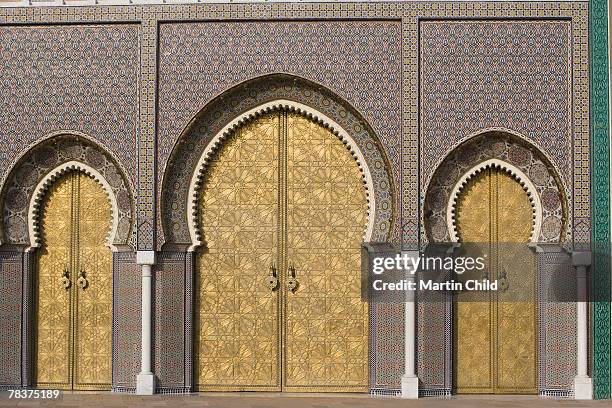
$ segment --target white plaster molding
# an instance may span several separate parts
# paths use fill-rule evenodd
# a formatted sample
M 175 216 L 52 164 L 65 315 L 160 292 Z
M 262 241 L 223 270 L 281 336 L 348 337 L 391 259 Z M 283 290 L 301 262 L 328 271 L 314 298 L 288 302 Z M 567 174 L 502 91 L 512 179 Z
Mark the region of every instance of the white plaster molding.
M 539 195 L 535 187 L 528 177 L 520 170 L 516 167 L 500 159 L 489 159 L 478 164 L 466 172 L 455 185 L 451 193 L 449 201 L 447 205 L 447 226 L 450 238 L 452 242 L 459 242 L 457 231 L 456 220 L 456 207 L 458 198 L 461 192 L 471 179 L 484 170 L 491 168 L 499 169 L 511 175 L 522 187 L 527 194 L 532 207 L 533 214 L 532 229 L 530 239 L 530 243 L 538 242 L 540 234 L 542 221 L 542 208 Z
M 40 227 L 39 222 L 40 214 L 40 210 L 46 192 L 53 184 L 55 180 L 65 173 L 75 170 L 83 172 L 101 185 L 107 195 L 111 205 L 112 215 L 112 224 L 107 239 L 107 246 L 114 252 L 118 251 L 114 245 L 114 241 L 117 232 L 119 213 L 116 198 L 110 185 L 104 177 L 96 170 L 86 164 L 76 161 L 68 161 L 50 171 L 38 184 L 34 190 L 31 198 L 28 210 L 28 224 L 30 244 L 28 251 L 32 249 L 40 246 Z
M 196 166 L 190 182 L 188 194 L 187 222 L 192 243 L 187 251 L 192 251 L 202 244 L 201 233 L 198 229 L 197 209 L 198 205 L 198 196 L 204 174 L 210 159 L 216 150 L 221 147 L 224 140 L 236 131 L 240 127 L 250 121 L 266 113 L 281 109 L 285 109 L 299 113 L 320 124 L 329 130 L 344 143 L 354 159 L 361 172 L 365 187 L 368 206 L 368 220 L 363 239 L 367 242 L 371 237 L 374 225 L 375 198 L 372 177 L 363 155 L 355 142 L 346 130 L 330 118 L 312 107 L 293 101 L 282 99 L 271 101 L 249 110 L 237 117 L 220 130 L 212 139 L 206 147 Z

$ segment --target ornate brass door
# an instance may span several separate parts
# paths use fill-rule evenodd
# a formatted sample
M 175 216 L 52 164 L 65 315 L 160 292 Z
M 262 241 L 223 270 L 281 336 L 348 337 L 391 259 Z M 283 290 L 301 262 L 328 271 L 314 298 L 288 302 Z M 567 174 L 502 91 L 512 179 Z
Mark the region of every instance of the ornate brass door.
M 522 394 L 535 393 L 537 387 L 536 316 L 537 312 L 535 300 L 535 257 L 527 245 L 531 235 L 533 211 L 528 197 L 521 185 L 505 172 L 497 169 L 486 169 L 471 179 L 460 194 L 457 204 L 457 229 L 460 241 L 474 244 L 470 251 L 488 254 L 488 280 L 498 280 L 504 287 L 498 291 L 481 293 L 467 292 L 457 294 L 455 306 L 455 386 L 458 393 L 518 393 Z
M 360 170 L 342 142 L 321 126 L 299 115 L 288 114 L 287 197 L 287 265 L 298 286 L 286 292 L 285 313 L 286 335 L 284 383 L 285 389 L 295 391 L 368 391 L 368 336 L 367 303 L 361 302 L 360 251 L 367 218 L 367 203 Z
M 281 339 L 279 325 L 279 287 L 273 291 L 266 282 L 269 275 L 278 273 L 277 253 L 279 232 L 278 176 L 279 115 L 267 115 L 240 128 L 215 155 L 206 172 L 200 202 L 200 221 L 205 247 L 199 251 L 197 259 L 195 319 L 195 375 L 197 387 L 201 390 L 280 390 L 280 355 Z
M 367 307 L 360 299 L 360 248 L 367 218 L 367 204 L 360 171 L 344 144 L 327 129 L 299 115 L 281 111 L 263 116 L 239 129 L 214 156 L 205 176 L 199 204 L 200 218 L 205 246 L 197 255 L 196 302 L 196 384 L 202 390 L 367 391 L 368 382 L 367 357 L 368 346 Z
M 36 311 L 36 357 L 35 382 L 38 387 L 70 389 L 99 390 L 109 389 L 111 381 L 112 313 L 112 254 L 106 244 L 111 222 L 111 207 L 105 192 L 97 182 L 80 172 L 71 172 L 59 178 L 50 189 L 43 204 L 41 219 L 42 244 L 38 251 Z

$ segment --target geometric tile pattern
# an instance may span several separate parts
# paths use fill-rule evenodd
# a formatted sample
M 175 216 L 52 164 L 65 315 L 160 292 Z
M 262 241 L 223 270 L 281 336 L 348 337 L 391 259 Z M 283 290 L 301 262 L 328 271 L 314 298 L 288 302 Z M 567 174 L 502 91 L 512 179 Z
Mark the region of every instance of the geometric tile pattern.
M 572 156 L 571 99 L 570 87 L 571 63 L 570 22 L 566 20 L 554 21 L 427 21 L 421 23 L 421 108 L 423 113 L 421 117 L 421 187 L 425 185 L 436 166 L 452 149 L 471 135 L 491 127 L 506 128 L 522 134 L 556 163 L 565 185 L 571 185 L 572 162 L 566 159 Z
M 137 231 L 138 239 L 137 250 L 153 250 L 155 246 L 156 235 L 155 220 L 155 204 L 156 190 L 155 186 L 157 155 L 156 149 L 157 141 L 156 137 L 157 115 L 156 107 L 157 73 L 158 24 L 156 20 L 148 17 L 145 11 L 141 23 L 139 36 L 140 50 L 139 115 L 137 147 L 138 155 L 138 179 L 139 191 L 137 197 Z
M 18 385 L 22 384 L 21 361 L 22 340 L 21 335 L 22 283 L 22 264 L 23 254 L 19 252 L 0 252 L 0 347 L 4 350 L 0 355 L 0 363 L 2 367 L 0 371 L 0 385 Z
M 176 141 L 193 117 L 215 97 L 230 88 L 255 77 L 280 72 L 308 79 L 333 91 L 340 98 L 348 101 L 361 114 L 385 147 L 391 167 L 390 172 L 399 186 L 401 117 L 400 107 L 401 71 L 401 25 L 395 21 L 275 21 L 255 24 L 251 22 L 217 22 L 164 24 L 160 26 L 159 102 L 158 179 L 162 177 L 171 151 Z
M 592 152 L 593 208 L 593 229 L 591 242 L 595 243 L 597 252 L 591 270 L 594 282 L 593 295 L 596 299 L 609 299 L 612 291 L 610 280 L 611 271 L 610 256 L 610 184 L 609 172 L 610 168 L 609 81 L 609 12 L 610 2 L 603 0 L 590 0 L 589 5 L 589 35 L 590 53 L 588 57 L 590 69 L 590 108 Z M 611 329 L 611 304 L 607 300 L 593 303 L 592 315 L 593 329 L 593 364 L 592 373 L 594 388 L 594 398 L 599 399 L 611 398 L 612 384 Z
M 135 263 L 135 253 L 131 252 L 114 252 L 113 267 L 113 388 L 130 389 L 135 387 L 136 376 L 140 370 L 141 330 L 141 266 Z
M 515 167 L 524 173 L 534 187 L 541 205 L 540 211 L 542 219 L 540 234 L 534 239 L 540 243 L 557 243 L 561 241 L 571 241 L 571 229 L 567 228 L 568 219 L 571 215 L 571 201 L 567 199 L 558 172 L 541 152 L 528 142 L 512 134 L 501 131 L 488 131 L 473 137 L 449 153 L 438 166 L 425 193 L 425 199 L 423 215 L 423 234 L 421 244 L 428 242 L 447 242 L 451 241 L 447 220 L 447 207 L 454 187 L 472 168 L 492 158 L 496 158 Z
M 187 372 L 186 339 L 185 323 L 187 318 L 192 319 L 186 312 L 185 302 L 186 296 L 186 274 L 192 274 L 192 270 L 186 270 L 186 254 L 182 252 L 160 252 L 156 260 L 157 262 L 154 268 L 154 286 L 153 323 L 154 327 L 153 338 L 153 369 L 157 379 L 156 386 L 162 390 L 167 389 L 180 389 L 185 386 L 187 376 L 191 376 L 192 372 Z
M 576 304 L 571 302 L 558 302 L 550 301 L 545 293 L 541 293 L 543 287 L 549 287 L 552 281 L 564 284 L 556 289 L 558 291 L 562 290 L 566 293 L 574 294 L 576 289 L 575 280 L 570 278 L 575 274 L 567 253 L 554 251 L 538 253 L 540 294 L 539 317 L 540 326 L 539 339 L 539 387 L 541 395 L 551 391 L 563 390 L 567 392 L 571 391 L 576 370 Z M 567 275 L 569 279 L 559 280 L 558 274 Z M 571 294 L 566 298 L 571 298 Z
M 48 134 L 64 130 L 81 132 L 91 137 L 116 157 L 122 168 L 126 168 L 132 185 L 136 182 L 137 170 L 136 166 L 137 158 L 136 142 L 138 99 L 137 89 L 138 77 L 138 25 L 115 24 L 111 25 L 86 25 L 6 26 L 0 27 L 0 84 L 0 127 L 4 139 L 14 140 L 18 143 L 3 143 L 0 147 L 0 160 L 7 165 L 0 167 L 0 180 L 4 181 L 8 172 L 26 149 Z
M 383 149 L 372 131 L 358 114 L 328 90 L 305 80 L 290 75 L 278 74 L 254 79 L 228 91 L 208 104 L 194 119 L 175 147 L 170 158 L 161 187 L 160 218 L 157 246 L 176 244 L 191 245 L 191 238 L 188 228 L 188 216 L 193 197 L 189 197 L 189 183 L 206 148 L 217 134 L 230 122 L 242 116 L 244 112 L 254 109 L 267 102 L 282 99 L 291 101 L 296 100 L 328 117 L 333 117 L 342 128 L 347 131 L 362 154 L 372 179 L 375 209 L 374 213 L 372 241 L 386 241 L 393 224 L 399 224 L 398 211 L 394 211 L 393 198 L 399 194 L 393 192 L 394 184 L 387 170 Z
M 357 123 L 345 127 L 353 139 L 359 140 L 368 127 L 385 148 L 388 162 L 385 166 L 390 178 L 395 175 L 394 185 L 399 189 L 399 146 L 400 122 L 399 118 L 400 62 L 400 25 L 395 21 L 348 22 L 278 22 L 253 25 L 249 23 L 204 23 L 162 24 L 160 30 L 159 141 L 160 179 L 168 173 L 166 161 L 171 153 L 177 139 L 186 140 L 186 135 L 198 132 L 204 137 L 213 132 L 212 120 L 220 116 L 239 115 L 262 93 L 286 94 L 291 99 L 307 104 L 318 99 L 322 89 L 337 101 L 350 97 L 351 106 L 336 108 L 333 100 L 321 100 L 316 107 L 323 113 L 335 110 L 334 120 Z M 277 72 L 290 73 L 316 82 L 314 89 L 299 89 L 297 80 L 266 91 L 254 89 L 247 99 L 235 96 L 236 88 L 226 92 L 217 106 L 211 104 L 211 99 L 233 86 L 255 77 Z M 212 117 L 206 118 L 200 110 L 211 105 Z M 350 110 L 361 112 L 365 117 L 352 120 Z M 395 207 L 399 207 L 399 191 L 393 193 Z M 162 232 L 158 230 L 158 247 L 164 242 Z M 390 81 L 377 81 L 383 75 L 389 77 Z M 195 117 L 203 123 L 190 123 Z M 368 150 L 370 143 L 360 149 Z M 379 168 L 369 164 L 372 171 Z M 220 123 L 232 120 L 231 116 Z
M 588 4 L 583 2 L 451 2 L 331 3 L 243 4 L 154 5 L 122 7 L 74 7 L 0 8 L 0 23 L 59 22 L 81 21 L 85 22 L 143 20 L 145 28 L 141 42 L 147 51 L 140 56 L 149 56 L 142 60 L 142 80 L 147 90 L 141 94 L 141 128 L 145 138 L 139 142 L 140 172 L 148 172 L 155 164 L 155 141 L 150 135 L 155 128 L 154 95 L 149 88 L 155 77 L 154 45 L 150 39 L 154 37 L 157 18 L 169 21 L 216 19 L 229 20 L 234 19 L 260 21 L 280 18 L 325 20 L 342 18 L 401 20 L 402 41 L 401 118 L 401 153 L 403 189 L 404 237 L 407 242 L 416 242 L 418 235 L 418 225 L 417 216 L 419 209 L 418 176 L 419 111 L 418 89 L 419 23 L 428 18 L 528 18 L 541 17 L 563 19 L 572 18 L 572 59 L 573 123 L 576 152 L 581 155 L 575 163 L 578 175 L 588 169 L 588 49 L 587 45 Z M 147 179 L 142 194 L 148 195 L 154 187 L 152 180 Z M 588 195 L 585 190 L 581 190 L 578 202 Z M 140 220 L 153 228 L 152 219 Z M 142 215 L 152 217 L 152 209 Z M 391 76 L 385 80 L 395 79 Z
M 564 37 L 558 36 L 557 40 L 566 44 L 566 49 L 554 48 L 562 51 L 566 62 L 571 58 L 571 64 L 568 68 L 569 72 L 563 77 L 568 84 L 564 93 L 556 95 L 551 93 L 550 98 L 567 95 L 567 111 L 565 115 L 569 120 L 565 137 L 573 148 L 561 163 L 554 162 L 555 166 L 564 167 L 565 171 L 560 174 L 565 184 L 571 185 L 572 197 L 576 206 L 575 211 L 576 216 L 588 217 L 590 213 L 589 158 L 589 130 L 588 31 L 588 2 L 560 3 L 518 3 L 514 2 L 502 3 L 477 3 L 452 4 L 442 4 L 430 10 L 421 10 L 410 12 L 404 17 L 405 33 L 409 32 L 417 35 L 417 39 L 422 37 L 418 34 L 422 30 L 431 32 L 437 30 L 441 34 L 453 31 L 454 35 L 450 37 L 441 36 L 437 38 L 432 34 L 432 45 L 439 44 L 432 52 L 445 58 L 440 60 L 440 70 L 448 69 L 450 59 L 463 58 L 464 63 L 452 66 L 458 71 L 480 64 L 484 54 L 501 53 L 500 57 L 510 49 L 516 51 L 515 45 L 507 47 L 503 46 L 493 47 L 496 42 L 500 45 L 505 41 L 507 45 L 516 40 L 521 41 L 521 26 L 538 23 L 538 20 L 522 21 L 518 20 L 506 21 L 466 21 L 471 18 L 520 17 L 554 17 L 558 27 L 568 25 L 562 21 L 569 17 L 572 22 Z M 433 105 L 438 117 L 444 117 L 455 123 L 446 129 L 447 135 L 435 140 L 435 150 L 439 149 L 437 143 L 445 147 L 447 136 L 451 136 L 457 126 L 465 126 L 456 114 L 463 110 L 455 108 L 448 111 L 440 110 L 444 105 L 455 105 L 456 97 L 463 98 L 475 91 L 476 100 L 483 97 L 491 99 L 498 94 L 500 81 L 494 82 L 498 75 L 490 70 L 488 75 L 465 88 L 465 94 L 450 88 L 445 100 L 438 100 L 438 105 Z M 494 26 L 514 26 L 505 40 L 496 34 L 503 33 L 503 29 L 488 30 L 489 34 L 497 32 L 494 36 L 488 35 L 487 40 L 491 46 L 485 50 L 480 46 L 448 49 L 448 55 L 444 56 L 448 42 L 462 41 L 460 33 L 489 25 Z M 412 72 L 418 61 L 424 62 L 427 58 L 417 51 L 422 42 L 408 35 L 407 46 L 411 51 L 405 51 L 404 75 L 409 72 L 409 84 L 418 83 L 416 78 L 421 78 L 420 83 L 427 84 L 430 78 L 422 78 L 423 72 Z M 501 118 L 495 109 L 491 110 L 494 106 L 488 103 L 472 117 L 466 115 L 464 121 L 469 128 L 474 120 L 491 123 L 496 117 L 509 124 L 520 119 L 521 114 Z M 520 73 L 525 64 L 523 60 L 514 58 L 512 54 L 506 56 L 505 61 L 516 62 L 511 65 L 502 66 L 501 72 L 510 73 L 514 72 Z M 546 121 L 536 117 L 527 121 L 534 123 L 537 127 L 531 126 L 525 133 L 520 129 L 513 129 L 527 137 L 537 137 L 537 131 L 535 135 L 529 133 L 541 128 L 546 129 Z M 444 154 L 453 148 L 444 148 L 438 159 L 427 169 L 423 168 L 419 175 L 426 181 L 435 168 L 435 162 L 442 160 Z M 413 215 L 406 216 L 409 191 L 403 188 L 404 232 L 408 227 Z M 417 171 L 408 171 L 409 163 L 404 163 L 402 179 L 404 184 L 414 182 L 410 179 Z M 539 42 L 527 40 L 519 52 L 527 55 L 524 50 L 539 46 Z M 424 105 L 428 103 L 426 99 L 429 93 L 421 89 L 421 113 L 427 115 Z M 421 116 L 420 141 L 425 142 L 425 119 Z M 485 71 L 493 64 L 499 64 L 498 60 L 486 59 L 491 63 L 482 67 Z M 438 20 L 445 17 L 464 20 L 446 24 L 449 20 Z M 465 76 L 453 75 L 452 81 L 462 81 Z M 546 73 L 549 68 L 543 60 L 541 72 Z M 466 103 L 465 112 L 473 112 L 473 107 Z M 550 82 L 545 85 L 551 91 L 554 87 L 554 82 Z M 440 72 L 436 66 L 430 66 L 430 72 Z M 537 147 L 544 147 L 548 142 L 537 142 Z M 426 21 L 429 16 L 436 17 L 436 21 Z M 489 112 L 488 116 L 480 117 L 480 112 Z M 526 101 L 535 96 L 525 94 Z M 431 153 L 421 149 L 422 156 Z M 404 233 L 405 240 L 410 241 L 410 236 Z M 551 56 L 548 49 L 542 55 Z M 472 72 L 474 78 L 478 77 L 478 72 Z M 421 195 L 425 185 L 421 182 Z M 562 62 L 558 55 L 559 68 Z M 457 30 L 457 26 L 468 27 Z M 484 39 L 484 28 L 480 37 Z M 566 165 L 571 159 L 574 164 Z M 500 109 L 508 104 L 498 105 Z M 508 79 L 510 75 L 505 75 L 504 79 Z M 405 143 L 404 146 L 413 146 Z M 572 180 L 572 171 L 575 176 Z

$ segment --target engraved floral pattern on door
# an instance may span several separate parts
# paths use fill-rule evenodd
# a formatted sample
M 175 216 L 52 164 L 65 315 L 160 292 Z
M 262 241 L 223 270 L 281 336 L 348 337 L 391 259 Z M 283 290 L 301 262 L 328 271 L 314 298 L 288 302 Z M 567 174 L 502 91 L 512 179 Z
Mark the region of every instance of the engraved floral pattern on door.
M 78 232 L 78 266 L 77 273 L 73 280 L 77 294 L 76 299 L 75 366 L 75 379 L 73 389 L 109 389 L 111 384 L 112 336 L 112 251 L 106 246 L 110 229 L 111 207 L 106 193 L 98 183 L 83 173 L 79 173 L 78 182 Z M 84 286 L 80 286 L 78 281 L 79 277 L 85 278 Z
M 278 291 L 273 291 L 267 286 L 266 279 L 272 266 L 278 267 L 277 257 L 278 237 L 278 173 L 279 113 L 264 115 L 241 128 L 227 139 L 213 157 L 206 171 L 199 206 L 199 215 L 205 246 L 198 251 L 196 271 L 196 328 L 195 333 L 196 383 L 199 390 L 280 390 L 280 341 Z
M 487 254 L 488 280 L 497 280 L 500 287 L 498 291 L 489 293 L 457 293 L 455 308 L 455 386 L 458 393 L 535 393 L 537 389 L 537 354 L 536 347 L 535 256 L 527 244 L 530 240 L 533 223 L 533 210 L 528 196 L 518 181 L 504 170 L 488 168 L 469 180 L 460 194 L 457 204 L 457 230 L 461 242 L 470 244 L 471 250 Z
M 75 171 L 59 177 L 48 192 L 43 203 L 41 220 L 42 244 L 38 250 L 36 326 L 37 341 L 35 382 L 38 387 L 91 390 L 109 389 L 111 385 L 112 316 L 112 252 L 107 246 L 112 214 L 108 197 L 99 183 L 83 173 Z M 78 280 L 82 277 L 87 281 Z
M 347 147 L 325 127 L 297 114 L 289 114 L 287 120 L 287 253 L 288 267 L 294 268 L 298 286 L 294 292 L 288 291 L 286 299 L 285 389 L 300 391 L 368 391 L 368 336 L 367 303 L 361 301 L 361 283 L 360 264 L 361 246 L 367 221 L 367 201 L 360 171 Z
M 199 390 L 368 391 L 368 356 L 367 304 L 361 301 L 360 257 L 362 240 L 367 222 L 367 200 L 360 170 L 348 149 L 329 129 L 299 114 L 281 110 L 261 116 L 244 125 L 227 138 L 211 159 L 204 176 L 198 208 L 204 246 L 198 251 L 196 277 L 196 379 Z M 269 284 L 277 278 L 277 285 Z
M 41 246 L 38 250 L 38 262 L 36 286 L 37 295 L 35 313 L 37 337 L 36 341 L 35 380 L 37 386 L 43 388 L 72 388 L 71 356 L 72 337 L 71 316 L 71 307 L 72 291 L 70 287 L 66 288 L 62 278 L 64 272 L 70 273 L 70 248 L 72 235 L 71 224 L 72 178 L 64 176 L 55 182 L 48 192 L 41 211 Z

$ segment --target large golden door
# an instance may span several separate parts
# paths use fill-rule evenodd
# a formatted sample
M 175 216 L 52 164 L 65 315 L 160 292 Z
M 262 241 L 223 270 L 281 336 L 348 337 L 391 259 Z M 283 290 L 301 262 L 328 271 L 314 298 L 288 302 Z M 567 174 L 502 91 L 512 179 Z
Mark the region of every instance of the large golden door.
M 488 275 L 481 277 L 499 281 L 500 288 L 496 292 L 464 292 L 456 294 L 455 313 L 455 389 L 460 393 L 528 394 L 537 392 L 536 316 L 537 312 L 535 297 L 536 284 L 535 275 L 535 257 L 528 245 L 532 229 L 533 213 L 530 201 L 522 186 L 507 173 L 497 169 L 486 169 L 470 180 L 461 192 L 457 204 L 457 230 L 461 242 L 470 243 L 471 256 L 487 255 Z
M 239 129 L 216 154 L 207 170 L 199 203 L 199 213 L 205 245 L 197 254 L 196 301 L 196 383 L 199 390 L 368 391 L 367 357 L 368 345 L 367 305 L 360 300 L 360 248 L 367 219 L 367 204 L 360 171 L 344 144 L 327 129 L 297 114 L 281 111 L 265 115 Z
M 44 200 L 41 216 L 41 246 L 38 251 L 38 261 L 36 278 L 36 355 L 35 382 L 38 387 L 69 389 L 98 390 L 109 389 L 111 385 L 112 311 L 112 254 L 106 243 L 112 220 L 110 204 L 105 192 L 97 182 L 80 172 L 70 172 L 57 179 Z

